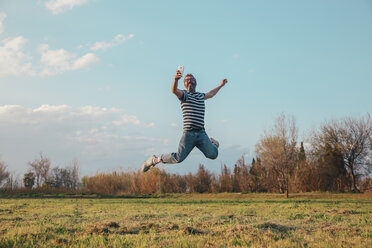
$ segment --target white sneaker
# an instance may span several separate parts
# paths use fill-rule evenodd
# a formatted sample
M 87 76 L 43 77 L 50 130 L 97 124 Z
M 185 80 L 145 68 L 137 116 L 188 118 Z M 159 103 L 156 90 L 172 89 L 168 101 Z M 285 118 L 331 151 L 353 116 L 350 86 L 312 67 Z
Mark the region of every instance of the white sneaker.
M 210 142 L 211 141 L 213 145 L 214 143 L 217 147 L 218 149 L 219 145 L 219 142 L 216 140 L 212 138 L 210 138 Z
M 154 159 L 158 158 L 154 155 L 153 155 L 145 161 L 142 167 L 142 172 L 146 172 L 157 164 L 154 163 Z

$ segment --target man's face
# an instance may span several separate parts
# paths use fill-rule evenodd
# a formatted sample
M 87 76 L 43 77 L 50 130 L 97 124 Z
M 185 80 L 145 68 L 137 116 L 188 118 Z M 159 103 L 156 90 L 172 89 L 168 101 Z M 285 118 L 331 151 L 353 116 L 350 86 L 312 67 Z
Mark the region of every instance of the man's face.
M 188 92 L 195 92 L 196 86 L 196 82 L 195 78 L 191 75 L 187 75 L 184 80 L 184 85 L 185 87 Z

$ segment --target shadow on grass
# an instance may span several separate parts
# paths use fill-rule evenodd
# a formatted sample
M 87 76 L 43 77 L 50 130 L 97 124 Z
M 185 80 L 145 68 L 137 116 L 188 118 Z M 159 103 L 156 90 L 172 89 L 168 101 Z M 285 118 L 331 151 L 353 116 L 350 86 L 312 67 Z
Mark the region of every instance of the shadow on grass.
M 267 222 L 256 226 L 257 228 L 267 230 L 269 229 L 275 232 L 287 234 L 290 231 L 294 231 L 298 229 L 294 227 L 290 227 L 278 224 Z

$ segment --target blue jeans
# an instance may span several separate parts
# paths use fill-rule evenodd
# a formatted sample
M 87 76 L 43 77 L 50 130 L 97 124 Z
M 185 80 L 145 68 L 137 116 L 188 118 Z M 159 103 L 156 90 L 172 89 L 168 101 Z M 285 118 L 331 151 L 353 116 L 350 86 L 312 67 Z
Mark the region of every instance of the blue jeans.
M 214 144 L 212 144 L 208 136 L 204 130 L 198 131 L 185 131 L 182 136 L 178 148 L 178 152 L 174 153 L 166 154 L 161 155 L 161 159 L 164 164 L 173 164 L 182 162 L 189 154 L 195 146 L 208 158 L 212 159 L 216 159 L 218 155 L 218 147 Z

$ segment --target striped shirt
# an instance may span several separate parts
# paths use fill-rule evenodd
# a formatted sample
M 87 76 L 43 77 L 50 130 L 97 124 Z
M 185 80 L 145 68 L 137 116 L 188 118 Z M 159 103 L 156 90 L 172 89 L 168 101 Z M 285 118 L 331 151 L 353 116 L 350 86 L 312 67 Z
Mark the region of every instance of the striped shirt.
M 205 93 L 201 93 L 197 92 L 193 93 L 188 92 L 185 90 L 183 90 L 183 95 L 181 99 L 180 98 L 181 104 L 181 106 L 183 114 L 184 131 L 199 130 L 204 129 L 204 124 L 205 102 Z

